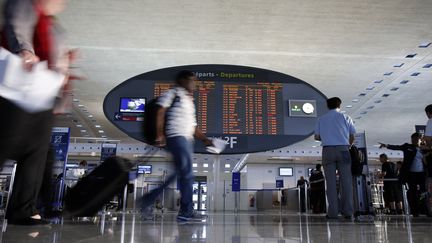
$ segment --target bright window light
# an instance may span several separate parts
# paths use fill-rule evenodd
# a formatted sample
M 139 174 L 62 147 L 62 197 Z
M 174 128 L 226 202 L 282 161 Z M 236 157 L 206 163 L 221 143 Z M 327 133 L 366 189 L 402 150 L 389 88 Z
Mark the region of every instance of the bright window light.
M 208 166 L 208 163 L 204 163 L 203 166 L 204 168 L 208 168 L 209 164 Z
M 225 168 L 230 168 L 232 166 L 229 164 L 225 164 Z
M 198 164 L 197 163 L 193 163 L 192 166 L 193 168 L 197 168 L 198 166 Z

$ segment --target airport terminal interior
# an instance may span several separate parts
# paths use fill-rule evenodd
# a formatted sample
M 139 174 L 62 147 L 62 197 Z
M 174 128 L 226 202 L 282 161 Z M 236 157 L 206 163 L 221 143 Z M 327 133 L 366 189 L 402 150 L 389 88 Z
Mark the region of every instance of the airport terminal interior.
M 404 152 L 380 147 L 380 143 L 401 145 L 410 142 L 413 132 L 424 133 L 428 119 L 424 108 L 432 102 L 432 0 L 426 0 L 171 0 L 67 0 L 66 9 L 55 18 L 65 32 L 68 48 L 79 50 L 77 61 L 71 65 L 70 72 L 80 78 L 73 82 L 73 96 L 68 110 L 55 116 L 51 139 L 55 159 L 52 172 L 52 203 L 58 212 L 65 208 L 65 195 L 84 177 L 112 155 L 127 159 L 133 164 L 127 184 L 94 215 L 74 216 L 65 214 L 49 219 L 50 224 L 31 226 L 16 225 L 5 220 L 18 162 L 8 159 L 0 172 L 1 223 L 0 242 L 57 242 L 215 242 L 220 243 L 268 242 L 281 243 L 304 242 L 429 242 L 432 238 L 432 218 L 427 207 L 432 207 L 428 191 L 418 197 L 424 204 L 417 215 L 411 215 L 406 187 L 401 185 L 401 211 L 396 213 L 384 198 L 384 185 L 380 155 L 385 153 L 390 162 L 404 161 Z M 164 149 L 146 144 L 142 129 L 152 100 L 171 88 L 176 74 L 182 70 L 192 71 L 197 78 L 194 100 L 198 128 L 209 137 L 223 143 L 224 150 L 215 152 L 196 141 L 192 158 L 193 182 L 193 208 L 197 214 L 207 216 L 197 222 L 182 222 L 176 217 L 181 205 L 180 181 L 172 180 L 152 204 L 150 212 L 141 208 L 143 196 L 164 184 L 176 172 L 175 159 Z M 314 139 L 316 123 L 327 111 L 326 99 L 339 96 L 342 101 L 340 112 L 351 117 L 356 130 L 355 139 L 363 166 L 360 173 L 368 189 L 367 214 L 352 217 L 326 218 L 327 201 L 324 196 L 322 210 L 317 211 L 312 201 L 317 200 L 311 187 L 316 165 L 323 163 L 322 143 Z M 1 111 L 0 120 L 9 115 Z

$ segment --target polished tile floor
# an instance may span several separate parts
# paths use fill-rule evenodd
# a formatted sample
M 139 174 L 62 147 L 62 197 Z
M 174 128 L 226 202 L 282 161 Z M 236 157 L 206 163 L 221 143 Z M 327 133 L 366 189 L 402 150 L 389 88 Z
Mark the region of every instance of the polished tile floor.
M 315 242 L 330 242 L 334 243 L 343 242 L 351 243 L 362 242 L 432 242 L 432 218 L 422 218 L 390 217 L 378 218 L 374 223 L 356 223 L 343 220 L 328 222 L 321 216 L 311 216 L 273 212 L 257 213 L 246 213 L 214 213 L 210 214 L 207 222 L 180 224 L 176 222 L 174 213 L 166 213 L 163 217 L 159 216 L 153 221 L 144 220 L 137 214 L 127 214 L 109 215 L 87 220 L 66 220 L 47 226 L 30 227 L 9 225 L 4 227 L 0 242 L 7 243 L 47 242 L 51 243 L 60 242 L 75 242 L 79 243 L 92 242 L 104 243 L 119 242 L 123 243 L 146 242 L 202 242 L 233 243 L 258 242 L 262 243 Z

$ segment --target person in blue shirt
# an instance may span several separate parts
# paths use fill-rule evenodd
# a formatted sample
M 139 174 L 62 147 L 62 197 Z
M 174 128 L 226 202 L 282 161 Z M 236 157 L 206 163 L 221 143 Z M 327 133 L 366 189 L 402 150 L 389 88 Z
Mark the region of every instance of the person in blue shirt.
M 354 135 L 356 132 L 353 121 L 349 116 L 340 112 L 340 107 L 342 103 L 341 98 L 334 97 L 327 100 L 327 106 L 329 110 L 327 113 L 320 117 L 315 129 L 315 139 L 322 142 L 322 158 L 327 187 L 326 191 L 328 203 L 327 218 L 332 219 L 336 219 L 340 211 L 346 219 L 351 219 L 354 213 L 353 204 L 352 176 L 351 171 L 351 159 L 349 149 L 354 141 Z M 338 170 L 340 177 L 341 199 L 340 208 L 339 208 L 336 178 L 336 170 Z

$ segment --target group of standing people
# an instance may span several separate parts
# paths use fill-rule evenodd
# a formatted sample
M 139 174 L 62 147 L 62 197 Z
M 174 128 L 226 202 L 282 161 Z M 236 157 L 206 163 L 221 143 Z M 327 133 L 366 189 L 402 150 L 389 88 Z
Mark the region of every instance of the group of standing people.
M 392 150 L 398 150 L 403 152 L 403 160 L 402 165 L 397 176 L 399 182 L 407 185 L 408 191 L 407 196 L 411 214 L 414 216 L 418 216 L 423 212 L 432 217 L 432 104 L 425 107 L 425 112 L 428 120 L 424 134 L 414 133 L 411 136 L 411 142 L 400 145 L 393 145 L 381 143 L 381 148 L 386 148 Z M 384 180 L 384 192 L 386 195 L 386 188 L 390 187 L 390 184 Z M 390 205 L 392 208 L 392 201 L 399 198 L 396 198 L 391 197 L 387 199 L 391 202 Z
M 411 134 L 411 142 L 400 145 L 391 145 L 381 143 L 381 148 L 403 151 L 404 158 L 402 163 L 396 165 L 388 160 L 387 154 L 381 154 L 380 159 L 382 166 L 382 176 L 384 179 L 384 196 L 391 210 L 391 214 L 402 214 L 403 208 L 402 184 L 406 184 L 408 188 L 408 200 L 411 213 L 413 216 L 417 216 L 421 213 L 422 209 L 427 209 L 425 213 L 432 217 L 432 104 L 425 107 L 425 112 L 428 120 L 424 135 L 417 133 Z M 337 218 L 340 211 L 345 218 L 350 219 L 354 213 L 353 202 L 353 187 L 351 169 L 351 158 L 349 150 L 354 142 L 354 136 L 356 132 L 353 121 L 350 117 L 340 111 L 340 106 L 342 102 L 338 97 L 334 97 L 327 100 L 327 105 L 329 110 L 326 114 L 319 118 L 315 131 L 315 139 L 321 141 L 323 147 L 322 156 L 326 185 L 326 193 L 328 205 L 327 212 L 327 218 L 332 219 Z M 339 191 L 337 187 L 337 174 L 339 177 Z

